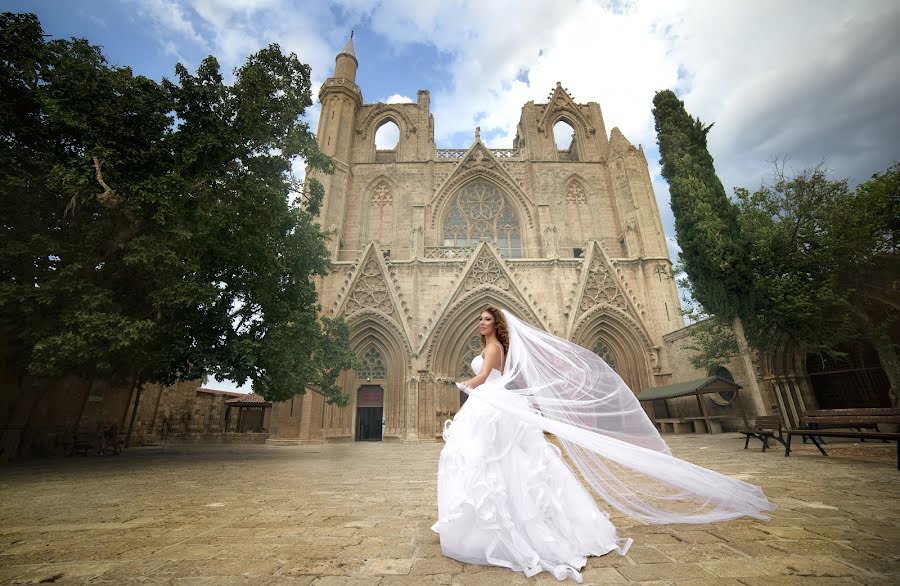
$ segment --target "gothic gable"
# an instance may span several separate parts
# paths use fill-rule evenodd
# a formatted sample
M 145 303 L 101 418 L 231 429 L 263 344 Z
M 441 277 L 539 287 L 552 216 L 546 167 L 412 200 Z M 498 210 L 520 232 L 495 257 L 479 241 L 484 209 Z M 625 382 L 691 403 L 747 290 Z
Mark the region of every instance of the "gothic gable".
M 652 364 L 657 365 L 656 349 L 649 332 L 644 323 L 640 304 L 632 300 L 632 295 L 620 272 L 615 267 L 599 243 L 593 240 L 583 266 L 581 278 L 575 291 L 572 304 L 567 307 L 569 339 L 575 339 L 584 327 L 606 315 L 626 325 L 640 342 Z
M 609 306 L 636 319 L 640 320 L 640 314 L 618 272 L 598 242 L 594 241 L 588 251 L 588 255 L 583 264 L 582 274 L 573 296 L 573 302 L 569 309 L 569 331 L 580 316 L 597 306 Z
M 442 329 L 450 314 L 455 314 L 462 305 L 467 307 L 471 300 L 486 297 L 501 299 L 500 303 L 541 327 L 545 327 L 528 298 L 519 288 L 504 261 L 490 244 L 483 242 L 478 246 L 446 300 L 433 315 L 440 318 L 432 331 L 427 331 L 422 345 L 423 349 L 437 331 Z
M 563 115 L 569 118 L 570 122 L 581 126 L 588 134 L 593 134 L 597 131 L 590 122 L 588 118 L 584 116 L 579 106 L 569 95 L 558 81 L 557 85 L 552 93 L 549 101 L 545 107 L 543 116 L 541 118 L 537 127 L 539 132 L 547 132 L 552 134 L 551 124 L 555 122 L 555 118 Z
M 346 292 L 338 300 L 332 313 L 350 318 L 356 314 L 365 310 L 373 311 L 393 319 L 405 333 L 408 339 L 406 324 L 408 320 L 408 310 L 403 308 L 398 291 L 391 285 L 390 272 L 387 267 L 380 247 L 374 243 L 370 243 L 361 256 L 361 260 L 355 264 L 354 271 L 342 291 Z
M 448 200 L 462 185 L 477 177 L 482 177 L 496 184 L 513 197 L 530 227 L 534 227 L 533 209 L 534 203 L 483 143 L 477 137 L 475 142 L 459 161 L 455 169 L 436 191 L 431 202 L 431 226 L 435 227 Z

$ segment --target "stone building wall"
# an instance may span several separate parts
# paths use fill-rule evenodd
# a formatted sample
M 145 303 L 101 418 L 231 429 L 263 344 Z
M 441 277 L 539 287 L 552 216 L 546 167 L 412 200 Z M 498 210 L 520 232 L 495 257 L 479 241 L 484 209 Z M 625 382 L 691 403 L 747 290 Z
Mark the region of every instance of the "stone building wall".
M 133 406 L 134 397 L 129 385 L 80 379 L 73 376 L 55 380 L 43 380 L 28 378 L 18 381 L 7 373 L 0 373 L 0 457 L 0 462 L 7 462 L 20 457 L 46 457 L 63 455 L 73 436 L 89 436 L 115 425 L 121 435 L 127 432 Z M 199 381 L 188 381 L 165 387 L 158 385 L 146 385 L 142 391 L 131 440 L 131 446 L 150 445 L 165 442 L 224 441 L 247 442 L 265 442 L 268 433 L 236 433 L 237 409 L 231 409 L 229 432 L 225 432 L 226 401 L 243 394 L 203 389 Z M 262 416 L 254 413 L 249 418 Z
M 673 382 L 673 359 L 662 336 L 683 327 L 678 294 L 670 274 L 671 265 L 644 152 L 631 144 L 616 127 L 608 133 L 598 103 L 577 104 L 559 83 L 546 104 L 525 103 L 512 148 L 491 149 L 482 142 L 477 128 L 468 149 L 445 149 L 435 146 L 428 91 L 419 91 L 415 104 L 365 104 L 355 78 L 358 62 L 351 41 L 337 57 L 334 77 L 324 83 L 319 96 L 322 106 L 318 132 L 319 147 L 336 162 L 334 175 L 315 175 L 327 189 L 320 218 L 331 239 L 333 264 L 328 275 L 316 281 L 324 316 L 343 316 L 352 326 L 351 345 L 359 357 L 368 354 L 385 367 L 377 375 L 345 372 L 339 382 L 351 397 L 350 407 L 329 407 L 313 392 L 273 407 L 271 440 L 286 442 L 350 441 L 357 437 L 358 409 L 355 400 L 364 385 L 383 389 L 384 440 L 430 441 L 440 436 L 443 422 L 460 408 L 460 396 L 451 381 L 462 379 L 468 360 L 479 349 L 472 344 L 478 314 L 487 302 L 502 306 L 535 325 L 603 354 L 635 392 Z M 377 150 L 374 137 L 381 125 L 392 122 L 399 128 L 399 143 L 392 150 Z M 552 130 L 560 120 L 574 128 L 574 140 L 567 150 L 558 150 Z
M 733 399 L 712 394 L 701 397 L 710 416 L 730 416 L 732 420 L 722 424 L 725 430 L 732 429 L 743 422 L 744 418 L 752 419 L 759 414 L 752 398 L 754 377 L 758 382 L 758 373 L 748 371 L 743 360 L 736 356 L 726 363 L 718 365 L 726 370 L 736 384 L 742 387 Z M 671 361 L 673 382 L 684 382 L 704 378 L 716 373 L 695 368 L 690 361 L 694 352 L 688 348 L 693 344 L 691 337 L 694 326 L 688 326 L 663 336 L 663 341 Z M 698 416 L 701 411 L 694 396 L 666 400 L 671 417 Z M 656 400 L 654 407 L 657 416 L 666 416 L 662 402 Z

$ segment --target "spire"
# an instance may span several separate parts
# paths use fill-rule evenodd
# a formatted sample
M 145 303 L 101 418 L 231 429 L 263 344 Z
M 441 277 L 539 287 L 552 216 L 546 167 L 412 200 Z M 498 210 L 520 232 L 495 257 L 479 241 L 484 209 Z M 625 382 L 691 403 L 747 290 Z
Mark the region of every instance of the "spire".
M 358 66 L 358 63 L 353 42 L 353 31 L 346 44 L 336 57 L 335 68 L 333 78 L 344 79 L 349 81 L 355 83 L 356 74 Z
M 355 49 L 353 43 L 353 31 L 351 31 L 350 37 L 345 45 L 339 54 L 346 54 L 356 59 Z

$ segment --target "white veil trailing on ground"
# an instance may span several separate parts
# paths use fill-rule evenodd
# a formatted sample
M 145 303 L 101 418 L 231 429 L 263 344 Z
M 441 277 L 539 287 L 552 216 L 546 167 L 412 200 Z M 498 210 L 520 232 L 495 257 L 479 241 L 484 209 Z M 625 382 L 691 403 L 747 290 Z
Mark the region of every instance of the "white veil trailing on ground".
M 668 447 L 626 384 L 599 356 L 573 343 L 534 328 L 503 310 L 509 327 L 509 353 L 502 376 L 470 391 L 471 395 L 553 434 L 559 439 L 571 460 L 597 494 L 621 512 L 648 523 L 707 523 L 745 516 L 768 519 L 764 512 L 774 509 L 759 487 L 695 465 L 672 456 Z M 502 394 L 490 392 L 498 386 L 529 398 L 532 409 L 527 410 L 502 400 Z

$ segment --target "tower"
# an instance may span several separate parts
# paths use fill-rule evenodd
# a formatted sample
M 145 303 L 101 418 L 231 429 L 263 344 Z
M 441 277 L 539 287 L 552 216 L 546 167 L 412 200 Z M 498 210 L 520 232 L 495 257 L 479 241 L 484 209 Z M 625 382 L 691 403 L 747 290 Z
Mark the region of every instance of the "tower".
M 324 203 L 321 217 L 323 227 L 331 233 L 333 253 L 340 249 L 343 236 L 341 229 L 344 215 L 351 173 L 353 135 L 358 113 L 363 102 L 362 93 L 355 81 L 358 65 L 351 33 L 351 37 L 336 57 L 334 74 L 323 83 L 319 93 L 321 109 L 317 133 L 317 137 L 320 150 L 331 157 L 335 165 L 335 171 L 333 175 L 314 174 L 315 178 L 322 182 L 328 195 Z

